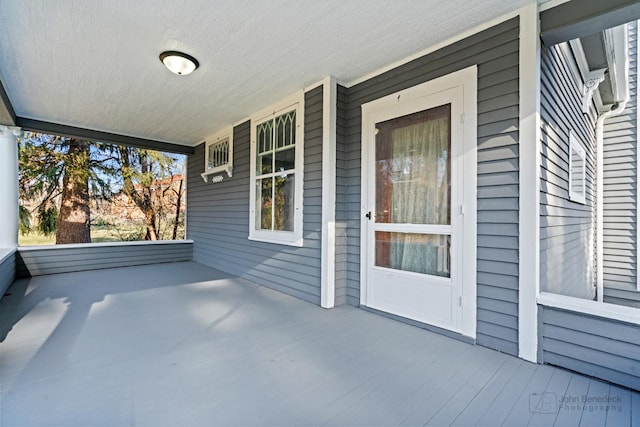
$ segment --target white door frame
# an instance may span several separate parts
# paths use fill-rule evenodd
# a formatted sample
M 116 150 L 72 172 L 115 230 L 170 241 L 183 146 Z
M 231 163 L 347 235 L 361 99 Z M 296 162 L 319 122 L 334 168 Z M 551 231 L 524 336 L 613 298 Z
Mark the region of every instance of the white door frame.
M 457 121 L 462 122 L 463 141 L 462 178 L 463 193 L 457 206 L 451 206 L 452 214 L 462 214 L 462 229 L 459 234 L 462 238 L 462 260 L 459 272 L 462 289 L 460 303 L 463 307 L 460 328 L 454 331 L 472 338 L 476 338 L 477 284 L 476 277 L 477 235 L 477 67 L 475 65 L 393 94 L 378 99 L 362 105 L 361 186 L 360 304 L 367 307 L 368 257 L 375 243 L 368 240 L 368 222 L 364 216 L 372 210 L 374 201 L 369 199 L 369 191 L 372 161 L 374 141 L 367 130 L 372 115 L 380 111 L 395 107 L 400 103 L 411 102 L 434 95 L 439 92 L 455 88 L 462 88 L 462 117 L 451 117 L 452 122 Z

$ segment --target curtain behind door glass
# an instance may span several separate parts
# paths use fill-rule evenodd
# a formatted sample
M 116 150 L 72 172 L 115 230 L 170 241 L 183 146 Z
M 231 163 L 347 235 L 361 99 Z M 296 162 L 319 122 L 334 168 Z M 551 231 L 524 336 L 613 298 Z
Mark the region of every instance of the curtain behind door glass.
M 451 225 L 451 188 L 450 177 L 451 173 L 450 104 L 376 124 L 376 223 Z M 413 233 L 393 233 L 389 236 L 390 244 L 376 246 L 376 265 L 409 271 L 445 276 L 449 276 L 449 238 L 437 239 L 432 236 Z

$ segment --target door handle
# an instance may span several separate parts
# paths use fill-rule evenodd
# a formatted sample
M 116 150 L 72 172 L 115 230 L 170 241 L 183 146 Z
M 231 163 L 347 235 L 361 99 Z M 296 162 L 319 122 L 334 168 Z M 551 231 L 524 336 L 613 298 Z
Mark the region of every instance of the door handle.
M 372 214 L 370 210 L 366 215 L 365 213 L 365 217 L 369 219 L 370 221 L 372 218 Z

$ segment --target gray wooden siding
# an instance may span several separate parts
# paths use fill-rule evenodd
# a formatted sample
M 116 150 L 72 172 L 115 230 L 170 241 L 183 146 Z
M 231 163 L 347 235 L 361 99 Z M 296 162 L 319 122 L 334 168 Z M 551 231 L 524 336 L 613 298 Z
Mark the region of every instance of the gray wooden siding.
M 11 250 L 4 252 L 4 249 L 0 255 L 0 300 L 13 282 L 15 278 L 15 251 Z
M 637 134 L 637 23 L 629 23 L 630 74 L 629 79 L 630 100 L 622 114 L 606 120 L 604 126 L 604 180 L 603 203 L 604 214 L 603 237 L 603 269 L 604 299 L 607 302 L 640 307 L 640 294 L 637 290 L 638 226 L 637 222 L 638 184 L 637 157 L 638 153 Z
M 192 241 L 164 241 L 151 244 L 147 242 L 120 244 L 105 244 L 75 245 L 38 248 L 39 247 L 18 248 L 16 259 L 16 277 L 22 277 L 37 276 L 41 275 L 93 270 L 182 261 L 190 261 L 192 257 Z
M 518 354 L 518 277 L 519 165 L 518 134 L 519 114 L 518 76 L 519 22 L 515 18 L 349 88 L 346 114 L 347 134 L 344 156 L 346 162 L 338 180 L 346 187 L 346 198 L 340 206 L 344 209 L 343 218 L 346 224 L 347 254 L 347 294 L 349 304 L 359 305 L 360 269 L 360 219 L 361 105 L 365 103 L 467 67 L 478 64 L 478 230 L 477 277 L 478 287 L 477 340 L 479 344 L 513 354 Z
M 347 109 L 347 90 L 344 86 L 338 85 L 336 105 L 337 109 L 336 120 L 336 210 L 335 215 L 336 219 L 335 254 L 335 301 L 336 305 L 341 305 L 347 303 L 347 284 L 348 268 L 347 231 L 348 233 L 347 222 L 348 178 L 348 166 L 346 137 L 347 127 L 346 113 Z
M 595 113 L 583 114 L 581 108 L 581 78 L 573 73 L 569 62 L 574 60 L 563 53 L 561 44 L 543 49 L 541 59 L 541 108 L 542 136 L 540 208 L 540 290 L 559 294 L 591 299 L 595 297 L 595 161 Z M 569 136 L 571 130 L 586 151 L 586 205 L 569 200 Z
M 305 94 L 304 133 L 304 182 L 303 229 L 304 247 L 296 247 L 248 240 L 249 227 L 250 145 L 250 121 L 243 123 L 233 128 L 234 161 L 232 178 L 225 177 L 221 183 L 204 183 L 200 176 L 204 166 L 204 144 L 199 145 L 188 161 L 187 224 L 187 236 L 194 241 L 194 260 L 261 285 L 269 287 L 316 304 L 320 304 L 320 293 L 322 202 L 322 137 L 323 93 L 321 86 Z
M 542 362 L 558 366 L 638 390 L 640 390 L 640 326 L 633 324 L 542 306 Z

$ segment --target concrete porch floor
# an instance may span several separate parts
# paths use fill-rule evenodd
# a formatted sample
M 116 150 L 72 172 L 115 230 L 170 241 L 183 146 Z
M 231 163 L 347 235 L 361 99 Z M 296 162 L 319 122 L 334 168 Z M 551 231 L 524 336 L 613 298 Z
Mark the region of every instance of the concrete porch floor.
M 619 426 L 640 425 L 640 394 L 557 368 L 533 364 L 478 346 L 473 346 L 349 306 L 327 310 L 192 262 L 187 262 L 43 276 L 16 281 L 0 303 L 0 426 L 25 425 L 185 426 L 215 425 L 556 425 L 560 426 L 601 425 Z M 583 396 L 593 400 L 583 404 Z

